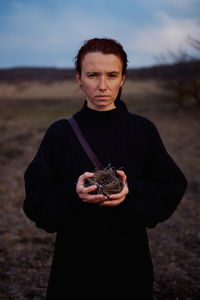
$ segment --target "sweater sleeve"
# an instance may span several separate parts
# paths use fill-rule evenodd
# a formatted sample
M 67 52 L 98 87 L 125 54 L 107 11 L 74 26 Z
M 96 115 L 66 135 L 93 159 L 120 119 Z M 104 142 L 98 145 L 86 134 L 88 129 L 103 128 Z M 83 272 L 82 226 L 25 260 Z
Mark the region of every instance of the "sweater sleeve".
M 56 167 L 54 164 L 53 150 L 55 145 L 54 141 L 55 137 L 53 134 L 53 128 L 50 126 L 45 135 L 42 141 L 38 151 L 35 157 L 28 167 L 24 175 L 25 185 L 25 198 L 23 206 L 24 211 L 28 218 L 36 223 L 36 226 L 45 230 L 48 232 L 56 232 L 68 216 L 70 211 L 72 212 L 73 207 L 79 198 L 76 193 L 76 187 L 75 183 L 70 181 L 59 183 L 56 177 Z
M 129 196 L 127 197 L 127 201 L 137 215 L 147 227 L 153 228 L 160 222 L 169 218 L 174 212 L 182 198 L 187 187 L 187 180 L 180 169 L 168 153 L 155 126 L 152 123 L 151 139 L 150 146 L 145 165 L 144 180 L 128 180 L 129 192 Z

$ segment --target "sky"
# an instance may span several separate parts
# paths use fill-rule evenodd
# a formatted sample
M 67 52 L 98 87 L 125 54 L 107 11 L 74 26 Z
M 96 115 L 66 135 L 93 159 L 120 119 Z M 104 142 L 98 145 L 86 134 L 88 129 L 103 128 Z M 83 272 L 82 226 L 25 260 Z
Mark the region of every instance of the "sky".
M 69 68 L 74 67 L 74 59 L 85 40 L 96 37 L 103 37 L 112 38 L 120 42 L 123 46 L 128 56 L 128 67 L 146 67 L 157 64 L 161 57 L 168 55 L 170 52 L 177 53 L 181 51 L 185 51 L 192 54 L 194 50 L 188 42 L 188 37 L 200 38 L 200 0 L 81 0 L 0 0 L 0 68 L 21 67 L 48 67 Z

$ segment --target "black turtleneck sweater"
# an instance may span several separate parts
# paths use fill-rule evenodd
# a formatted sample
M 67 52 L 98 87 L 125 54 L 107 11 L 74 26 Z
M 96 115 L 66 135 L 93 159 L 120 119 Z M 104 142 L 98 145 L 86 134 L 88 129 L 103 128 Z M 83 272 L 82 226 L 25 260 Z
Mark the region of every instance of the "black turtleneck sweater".
M 110 165 L 117 169 L 121 168 L 127 176 L 129 193 L 124 201 L 118 207 L 99 207 L 95 205 L 82 202 L 76 194 L 76 183 L 80 175 L 87 171 L 94 171 L 94 166 L 85 153 L 66 119 L 62 119 L 55 122 L 48 128 L 35 157 L 26 170 L 25 177 L 26 197 L 24 203 L 24 210 L 27 216 L 39 227 L 49 232 L 57 232 L 56 250 L 57 256 L 62 257 L 61 250 L 64 244 L 73 245 L 73 248 L 86 249 L 106 249 L 110 248 L 121 249 L 131 249 L 140 253 L 144 253 L 143 249 L 148 249 L 148 243 L 146 233 L 146 227 L 154 227 L 158 223 L 170 217 L 181 200 L 187 185 L 186 179 L 179 168 L 167 152 L 156 128 L 152 122 L 144 117 L 133 114 L 128 111 L 123 101 L 117 100 L 115 109 L 101 112 L 88 108 L 86 102 L 81 110 L 74 114 L 75 118 L 88 142 L 104 166 Z

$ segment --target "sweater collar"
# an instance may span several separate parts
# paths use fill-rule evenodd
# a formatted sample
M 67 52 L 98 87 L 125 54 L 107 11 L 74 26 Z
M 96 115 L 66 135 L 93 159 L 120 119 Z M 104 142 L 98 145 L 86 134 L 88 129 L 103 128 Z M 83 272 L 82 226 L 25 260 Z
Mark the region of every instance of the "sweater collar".
M 87 119 L 98 120 L 98 121 L 103 120 L 101 121 L 108 119 L 117 118 L 122 113 L 128 112 L 126 105 L 122 100 L 118 99 L 116 99 L 115 101 L 115 105 L 116 107 L 114 109 L 105 111 L 100 111 L 94 110 L 88 107 L 87 104 L 87 100 L 85 100 L 85 101 L 81 110 L 80 109 L 80 113 L 83 117 L 83 114 Z

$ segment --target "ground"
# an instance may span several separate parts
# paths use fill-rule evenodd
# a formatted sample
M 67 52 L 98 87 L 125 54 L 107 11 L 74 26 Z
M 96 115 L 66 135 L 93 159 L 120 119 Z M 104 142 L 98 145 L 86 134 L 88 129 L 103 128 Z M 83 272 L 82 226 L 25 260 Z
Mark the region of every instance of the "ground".
M 74 82 L 54 82 L 43 84 L 35 82 L 31 83 L 25 82 L 18 84 L 0 84 L 0 163 L 1 167 L 0 180 L 0 300 L 42 300 L 46 289 L 50 268 L 55 238 L 55 234 L 49 234 L 38 228 L 25 216 L 22 208 L 24 197 L 24 182 L 23 175 L 28 165 L 35 154 L 42 138 L 48 126 L 57 119 L 69 116 L 82 106 L 84 98 Z M 185 174 L 189 184 L 188 188 L 178 208 L 168 220 L 160 224 L 154 229 L 148 229 L 149 241 L 153 259 L 155 274 L 154 290 L 155 294 L 155 300 L 200 300 L 200 294 L 200 168 L 200 109 L 192 105 L 186 105 L 184 109 L 180 109 L 175 101 L 169 100 L 156 81 L 133 82 L 129 81 L 125 85 L 122 96 L 130 111 L 144 116 L 152 120 L 158 128 L 163 141 L 171 155 Z

